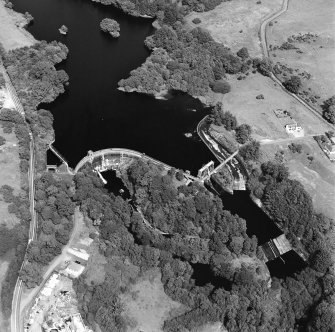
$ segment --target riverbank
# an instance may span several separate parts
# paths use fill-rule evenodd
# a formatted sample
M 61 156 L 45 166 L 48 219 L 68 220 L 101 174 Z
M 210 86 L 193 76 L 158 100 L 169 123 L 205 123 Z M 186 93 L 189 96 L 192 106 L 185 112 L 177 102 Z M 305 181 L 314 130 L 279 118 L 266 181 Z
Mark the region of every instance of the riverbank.
M 0 0 L 0 43 L 5 50 L 8 51 L 18 48 L 27 46 L 31 46 L 37 42 L 35 38 L 24 28 L 28 23 L 28 21 L 23 14 L 16 12 L 5 5 L 6 4 L 4 0 Z

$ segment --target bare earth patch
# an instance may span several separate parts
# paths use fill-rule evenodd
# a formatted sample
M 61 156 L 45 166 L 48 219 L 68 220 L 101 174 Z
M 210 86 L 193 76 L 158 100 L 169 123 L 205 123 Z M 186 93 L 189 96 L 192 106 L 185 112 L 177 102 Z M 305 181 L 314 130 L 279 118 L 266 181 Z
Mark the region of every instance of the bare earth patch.
M 235 0 L 233 1 L 224 2 L 213 10 L 208 12 L 198 13 L 194 12 L 187 16 L 186 21 L 193 27 L 199 26 L 208 30 L 216 41 L 221 43 L 230 48 L 235 52 L 243 47 L 247 47 L 251 56 L 256 57 L 261 57 L 262 53 L 258 36 L 258 32 L 262 20 L 269 16 L 274 12 L 280 9 L 282 0 L 262 0 L 260 4 L 256 4 L 256 0 Z M 197 25 L 191 22 L 196 17 L 200 18 L 201 23 Z
M 303 79 L 303 88 L 306 90 L 310 89 L 317 95 L 321 96 L 321 101 L 335 94 L 335 2 L 332 0 L 290 0 L 288 10 L 277 19 L 278 22 L 267 28 L 268 43 L 274 46 L 279 46 L 291 36 L 310 33 L 318 36 L 304 42 L 296 42 L 293 44 L 303 52 L 300 53 L 295 50 L 277 50 L 270 52 L 273 62 L 280 62 L 294 69 L 298 69 L 303 70 L 312 75 L 310 80 Z
M 211 103 L 222 102 L 224 110 L 228 110 L 236 116 L 239 123 L 247 123 L 252 126 L 255 139 L 261 140 L 268 139 L 274 140 L 279 139 L 287 139 L 290 137 L 287 133 L 284 127 L 284 122 L 280 121 L 275 115 L 274 110 L 281 109 L 289 111 L 294 119 L 304 128 L 305 135 L 310 135 L 321 134 L 328 130 L 328 127 L 313 114 L 293 98 L 287 94 L 274 83 L 271 79 L 258 74 L 251 74 L 244 80 L 238 80 L 234 78 L 229 79 L 232 88 L 230 93 L 224 95 L 220 94 L 213 94 L 207 97 L 207 102 Z M 263 94 L 265 99 L 255 99 L 258 94 Z
M 128 293 L 121 296 L 121 299 L 125 307 L 124 315 L 133 322 L 133 327 L 128 328 L 128 332 L 136 332 L 140 331 L 151 332 L 159 332 L 163 331 L 162 329 L 164 321 L 170 317 L 174 312 L 183 310 L 183 306 L 179 303 L 172 300 L 164 293 L 164 289 L 161 280 L 161 275 L 158 269 L 153 269 L 133 285 Z
M 22 14 L 14 12 L 13 10 L 9 9 L 4 6 L 4 1 L 0 0 L 0 44 L 8 51 L 17 48 L 33 45 L 36 41 L 33 36 L 29 33 L 23 28 L 26 23 L 26 20 Z

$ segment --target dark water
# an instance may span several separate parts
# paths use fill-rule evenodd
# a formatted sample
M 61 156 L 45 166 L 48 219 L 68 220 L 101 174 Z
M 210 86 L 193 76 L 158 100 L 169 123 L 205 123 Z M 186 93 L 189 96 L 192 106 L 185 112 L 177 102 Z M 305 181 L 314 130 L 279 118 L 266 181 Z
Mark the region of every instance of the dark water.
M 21 12 L 30 12 L 36 20 L 28 29 L 38 40 L 58 40 L 67 45 L 70 51 L 68 59 L 58 67 L 67 71 L 70 77 L 70 85 L 66 92 L 51 104 L 43 107 L 48 109 L 54 114 L 56 139 L 55 146 L 73 168 L 86 155 L 88 150 L 96 150 L 115 147 L 129 148 L 146 154 L 178 168 L 189 169 L 194 175 L 203 164 L 215 159 L 207 147 L 197 137 L 195 132 L 197 124 L 208 112 L 199 101 L 185 94 L 176 93 L 167 101 L 156 100 L 150 97 L 134 93 L 126 94 L 117 90 L 117 83 L 120 79 L 128 77 L 130 71 L 141 65 L 150 53 L 144 46 L 144 39 L 153 32 L 150 20 L 127 16 L 112 7 L 95 4 L 89 0 L 12 0 L 15 10 Z M 250 199 L 246 192 L 223 197 L 225 208 L 247 220 L 248 235 L 256 234 L 261 244 L 281 233 L 278 229 Z M 121 37 L 115 40 L 100 31 L 99 22 L 106 17 L 116 19 L 121 25 Z M 117 194 L 123 186 L 113 172 L 102 173 L 108 181 L 107 189 Z M 282 262 L 275 261 L 269 264 L 272 274 L 279 276 L 292 273 L 292 269 L 286 269 Z M 197 266 L 195 270 L 195 276 L 199 283 L 207 282 L 205 277 L 208 273 Z M 64 24 L 70 29 L 67 36 L 60 35 L 58 28 Z M 192 132 L 195 138 L 187 138 L 183 135 L 188 132 Z M 293 259 L 289 267 L 293 267 L 299 263 Z M 53 164 L 58 162 L 52 158 L 48 161 Z
M 38 40 L 58 40 L 67 45 L 70 50 L 68 60 L 58 68 L 65 69 L 70 77 L 70 85 L 67 92 L 51 104 L 43 107 L 52 111 L 55 119 L 54 125 L 56 134 L 55 146 L 65 157 L 72 167 L 91 150 L 113 147 L 122 147 L 137 150 L 179 168 L 187 169 L 194 173 L 205 163 L 214 157 L 200 141 L 184 137 L 184 133 L 193 132 L 201 118 L 207 113 L 200 102 L 186 95 L 177 94 L 167 101 L 156 100 L 150 97 L 138 94 L 126 94 L 117 90 L 117 82 L 121 79 L 129 76 L 129 72 L 142 64 L 149 54 L 144 45 L 144 38 L 153 33 L 152 20 L 130 17 L 109 6 L 98 5 L 88 0 L 14 0 L 14 10 L 21 12 L 29 11 L 36 20 L 28 29 Z M 121 38 L 114 39 L 100 31 L 99 22 L 106 17 L 116 19 L 121 25 Z M 64 23 L 69 29 L 68 36 L 62 36 L 57 29 Z M 190 109 L 198 109 L 195 113 Z
M 130 195 L 129 191 L 126 187 L 123 182 L 117 175 L 115 171 L 111 170 L 102 173 L 103 178 L 108 182 L 105 186 L 108 190 L 108 191 L 113 193 L 116 196 L 120 195 L 125 199 L 130 199 Z

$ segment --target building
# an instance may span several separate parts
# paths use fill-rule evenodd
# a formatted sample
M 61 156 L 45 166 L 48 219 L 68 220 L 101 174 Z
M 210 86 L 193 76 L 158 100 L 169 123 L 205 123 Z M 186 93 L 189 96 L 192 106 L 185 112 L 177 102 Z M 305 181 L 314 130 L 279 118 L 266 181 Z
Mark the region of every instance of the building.
M 86 267 L 82 265 L 75 262 L 71 261 L 67 267 L 63 272 L 66 275 L 72 278 L 77 278 L 81 275 L 85 268 Z
M 325 144 L 325 152 L 328 156 L 331 161 L 334 161 L 335 159 L 335 137 L 333 137 L 330 139 L 330 143 Z
M 82 249 L 74 248 L 70 248 L 69 247 L 68 252 L 77 258 L 79 258 L 79 262 L 80 260 L 84 261 L 84 262 L 88 260 L 89 256 L 89 255 L 86 250 Z
M 302 131 L 304 129 L 296 122 L 291 122 L 293 123 L 286 124 L 285 127 L 286 131 L 289 133 L 297 133 Z

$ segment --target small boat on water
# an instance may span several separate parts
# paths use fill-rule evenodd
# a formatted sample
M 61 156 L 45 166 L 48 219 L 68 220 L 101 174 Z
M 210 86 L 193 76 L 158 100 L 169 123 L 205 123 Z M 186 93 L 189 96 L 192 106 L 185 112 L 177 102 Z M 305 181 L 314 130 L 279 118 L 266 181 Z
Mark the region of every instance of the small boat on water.
M 68 32 L 68 28 L 64 25 L 63 24 L 59 30 L 60 33 L 64 35 L 66 35 Z

